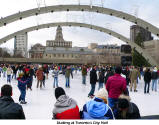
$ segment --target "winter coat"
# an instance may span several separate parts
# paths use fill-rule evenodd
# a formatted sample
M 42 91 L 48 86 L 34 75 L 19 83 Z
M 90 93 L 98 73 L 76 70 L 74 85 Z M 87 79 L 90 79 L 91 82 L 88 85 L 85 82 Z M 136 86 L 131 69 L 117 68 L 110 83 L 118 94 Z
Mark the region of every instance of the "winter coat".
M 43 69 L 41 68 L 39 68 L 36 73 L 37 79 L 38 80 L 43 80 L 44 75 L 43 74 Z
M 130 73 L 130 78 L 132 81 L 137 80 L 138 76 L 141 80 L 141 76 L 140 73 L 137 69 L 133 69 Z
M 0 66 L 0 74 L 2 72 L 2 68 Z
M 57 79 L 59 72 L 59 70 L 54 70 L 53 73 L 53 77 L 56 77 Z
M 104 103 L 104 101 L 102 99 L 95 97 L 95 99 L 88 102 L 84 105 L 82 113 L 82 119 L 113 119 L 113 114 L 110 108 L 109 106 L 108 108 L 108 105 Z
M 25 119 L 25 117 L 22 106 L 17 103 L 14 103 L 14 99 L 13 101 L 12 97 L 8 96 L 4 96 L 0 97 L 0 119 Z
M 145 72 L 144 75 L 144 79 L 145 83 L 150 83 L 151 81 L 152 75 L 151 77 L 151 72 Z
M 66 69 L 65 73 L 65 77 L 69 78 L 71 74 L 72 78 L 73 78 L 72 70 L 70 69 Z
M 102 72 L 100 73 L 99 74 L 99 78 L 98 82 L 100 83 L 104 83 L 104 78 L 105 78 Z
M 123 112 L 119 110 L 117 111 L 117 115 L 116 119 L 140 119 L 141 118 L 139 110 L 136 104 L 135 104 L 131 102 L 129 102 L 128 112 L 127 110 L 126 115 L 126 116 L 127 117 L 123 118 L 122 113 Z
M 152 79 L 157 79 L 158 77 L 158 72 L 154 70 L 152 73 Z
M 7 68 L 7 75 L 11 75 L 12 73 L 12 69 L 11 68 Z
M 3 72 L 6 72 L 7 71 L 7 67 L 3 67 Z
M 80 119 L 79 107 L 77 105 L 76 101 L 74 99 L 70 98 L 69 97 L 65 95 L 61 95 L 57 100 L 54 106 L 53 113 L 53 119 Z
M 34 69 L 30 69 L 29 71 L 30 77 L 36 76 L 35 75 Z
M 19 77 L 17 78 L 18 82 L 18 88 L 21 90 L 25 91 L 26 89 L 26 85 L 29 84 L 31 79 L 29 78 L 25 79 L 27 78 L 22 77 L 22 78 Z
M 113 71 L 107 71 L 107 73 L 105 77 L 105 82 L 104 80 L 105 84 L 106 84 L 109 77 L 114 75 Z
M 110 98 L 117 99 L 120 95 L 121 94 L 124 92 L 126 92 L 126 79 L 124 78 L 119 74 L 115 74 L 115 75 L 108 78 L 106 85 L 106 89 L 108 92 L 108 97 Z
M 90 72 L 90 84 L 96 84 L 97 80 L 97 76 L 95 68 L 94 70 L 93 68 Z
M 86 76 L 87 74 L 87 68 L 82 68 L 82 76 Z

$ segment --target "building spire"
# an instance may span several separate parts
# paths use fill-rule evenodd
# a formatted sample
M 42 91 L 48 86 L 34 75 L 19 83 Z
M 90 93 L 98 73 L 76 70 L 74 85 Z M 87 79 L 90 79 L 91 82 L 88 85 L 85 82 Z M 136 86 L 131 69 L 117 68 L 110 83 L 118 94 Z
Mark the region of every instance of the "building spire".
M 62 29 L 60 25 L 58 25 L 56 32 L 56 34 L 55 41 L 60 42 L 64 42 L 62 31 Z

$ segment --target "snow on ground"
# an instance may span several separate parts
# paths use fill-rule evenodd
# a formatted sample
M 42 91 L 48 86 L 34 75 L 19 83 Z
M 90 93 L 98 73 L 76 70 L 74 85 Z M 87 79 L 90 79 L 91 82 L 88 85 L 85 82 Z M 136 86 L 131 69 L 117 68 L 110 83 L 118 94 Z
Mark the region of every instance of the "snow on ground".
M 50 72 L 49 77 L 49 79 L 46 79 L 46 87 L 41 90 L 40 89 L 36 87 L 37 80 L 34 77 L 33 86 L 33 91 L 28 90 L 26 96 L 27 105 L 22 105 L 26 116 L 26 119 L 51 119 L 52 117 L 52 112 L 54 105 L 56 101 L 54 94 L 53 82 L 53 78 Z M 140 111 L 141 116 L 152 115 L 158 115 L 159 113 L 159 86 L 158 88 L 158 92 L 155 92 L 151 91 L 151 85 L 150 88 L 150 94 L 144 94 L 144 82 L 142 78 L 139 82 L 137 89 L 138 89 L 138 92 L 134 93 L 135 92 L 130 92 L 131 101 L 135 103 L 138 107 Z M 59 86 L 63 87 L 65 90 L 67 95 L 76 100 L 80 109 L 82 109 L 83 105 L 88 101 L 89 101 L 88 94 L 90 90 L 89 75 L 89 73 L 87 77 L 87 83 L 86 85 L 82 85 L 82 80 L 81 71 L 76 74 L 74 72 L 74 76 L 73 79 L 71 78 L 70 88 L 65 88 L 65 78 L 61 73 L 59 76 Z M 13 98 L 15 102 L 18 102 L 18 100 L 20 93 L 17 87 L 17 82 L 16 80 L 12 80 L 11 84 L 13 88 Z M 1 77 L 0 80 L 0 87 L 5 84 L 7 83 L 7 82 L 6 78 Z M 98 84 L 97 82 L 96 89 L 96 93 L 98 88 Z

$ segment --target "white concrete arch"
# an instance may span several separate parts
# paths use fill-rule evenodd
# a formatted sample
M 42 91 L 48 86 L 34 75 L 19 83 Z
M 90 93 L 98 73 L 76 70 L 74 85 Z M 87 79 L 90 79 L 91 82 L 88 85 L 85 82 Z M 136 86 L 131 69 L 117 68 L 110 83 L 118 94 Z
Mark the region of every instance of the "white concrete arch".
M 125 42 L 131 46 L 133 48 L 134 48 L 146 58 L 151 65 L 154 65 L 159 66 L 155 60 L 149 55 L 148 55 L 146 51 L 144 50 L 139 46 L 133 42 L 132 42 L 127 38 L 120 34 L 113 31 L 109 29 L 98 26 L 93 25 L 89 24 L 82 23 L 72 22 L 60 22 L 56 23 L 52 23 L 44 24 L 36 26 L 31 27 L 18 31 L 0 39 L 0 44 L 1 44 L 11 39 L 20 34 L 22 34 L 28 32 L 45 28 L 55 27 L 59 25 L 62 26 L 70 26 L 83 27 L 96 30 L 102 32 L 106 33 L 115 37 Z
M 136 17 L 129 14 L 125 13 L 124 12 L 111 9 L 94 6 L 84 5 L 57 5 L 55 6 L 50 6 L 38 8 L 36 8 L 17 13 L 0 19 L 0 27 L 3 26 L 4 26 L 15 21 L 20 20 L 27 17 L 34 16 L 40 14 L 42 14 L 52 12 L 69 11 L 86 11 L 99 13 L 106 14 L 108 15 L 117 17 L 131 22 L 137 24 L 142 27 L 148 30 L 154 34 L 155 35 L 159 37 L 159 28 L 139 18 L 136 18 Z

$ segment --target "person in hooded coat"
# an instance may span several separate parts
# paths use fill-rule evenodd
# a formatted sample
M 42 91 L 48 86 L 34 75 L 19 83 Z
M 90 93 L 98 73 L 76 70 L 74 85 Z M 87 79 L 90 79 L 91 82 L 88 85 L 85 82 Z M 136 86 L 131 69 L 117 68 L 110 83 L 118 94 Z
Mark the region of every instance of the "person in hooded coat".
M 141 118 L 139 109 L 138 108 L 136 104 L 132 102 L 130 102 L 130 97 L 123 94 L 119 97 L 116 107 L 117 108 L 117 112 L 116 119 L 139 119 Z
M 53 118 L 51 119 L 80 119 L 80 115 L 79 108 L 75 100 L 71 98 L 68 97 L 65 93 L 64 89 L 60 87 L 58 87 L 55 89 L 55 93 L 56 103 L 54 105 L 53 114 Z
M 100 89 L 95 95 L 95 98 L 89 101 L 83 106 L 83 110 L 81 112 L 81 119 L 108 119 L 106 120 L 110 119 L 114 119 L 114 117 L 113 113 L 111 109 L 107 104 L 107 100 L 108 94 L 105 88 Z

